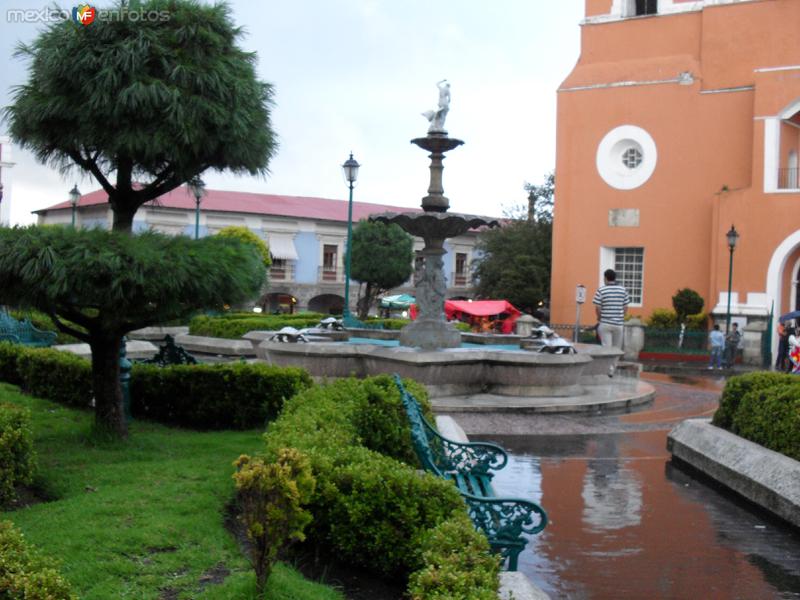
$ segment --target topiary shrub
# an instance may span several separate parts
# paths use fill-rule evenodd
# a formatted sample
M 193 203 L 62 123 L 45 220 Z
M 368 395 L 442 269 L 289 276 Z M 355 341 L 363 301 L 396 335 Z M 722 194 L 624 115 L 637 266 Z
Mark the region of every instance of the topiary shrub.
M 236 483 L 238 505 L 240 509 L 239 519 L 244 523 L 250 545 L 251 562 L 256 572 L 257 592 L 261 596 L 279 552 L 288 542 L 305 540 L 303 530 L 312 519 L 311 514 L 302 508 L 310 500 L 315 484 L 308 459 L 295 449 L 281 449 L 274 463 L 266 463 L 261 459 L 242 455 L 234 464 L 237 470 L 233 477 Z
M 751 441 L 796 460 L 800 460 L 800 387 L 795 383 L 781 383 L 765 388 L 755 388 L 742 395 L 738 408 L 733 418 L 733 427 L 739 435 Z
M 131 408 L 134 416 L 171 424 L 203 429 L 242 429 L 265 426 L 266 422 L 275 418 L 282 408 L 285 400 L 312 385 L 312 380 L 305 370 L 293 367 L 279 367 L 258 363 L 237 363 L 209 365 L 179 365 L 164 367 L 153 365 L 135 364 L 131 373 Z
M 17 363 L 22 389 L 32 395 L 77 408 L 87 408 L 91 406 L 93 396 L 92 387 L 92 367 L 90 361 L 69 352 L 52 349 L 29 348 L 18 354 Z
M 466 598 L 473 600 L 497 600 L 498 575 L 500 568 L 500 560 L 496 557 L 489 555 L 489 546 L 486 538 L 475 529 L 467 515 L 460 515 L 442 523 L 424 535 L 420 547 L 424 567 L 411 575 L 408 590 L 412 600 L 425 600 L 433 598 L 440 600 L 462 600 Z
M 0 521 L 0 598 L 11 600 L 75 600 L 77 597 L 71 593 L 69 585 L 52 565 L 52 560 L 43 557 L 26 543 L 21 533 L 17 531 L 9 521 Z
M 28 410 L 9 404 L 0 404 L 0 505 L 8 504 L 16 498 L 16 485 L 31 484 L 35 468 L 35 456 L 33 448 L 33 438 L 30 423 L 30 414 Z
M 265 435 L 267 460 L 272 460 L 283 447 L 293 447 L 308 455 L 317 484 L 310 506 L 314 519 L 307 532 L 310 544 L 327 550 L 341 560 L 391 577 L 406 577 L 413 572 L 429 567 L 421 549 L 432 549 L 445 542 L 444 536 L 436 536 L 426 544 L 430 531 L 454 519 L 463 524 L 467 508 L 452 483 L 420 471 L 411 446 L 406 415 L 396 408 L 402 402 L 388 375 L 361 380 L 343 378 L 329 385 L 310 388 L 289 400 L 280 416 L 269 426 Z M 469 595 L 460 595 L 463 589 L 458 582 L 471 577 L 469 569 L 490 559 L 485 545 L 465 544 L 457 550 L 465 555 L 452 560 L 447 570 L 448 577 L 430 598 L 481 598 L 490 593 L 497 595 L 497 579 L 479 577 Z M 419 385 L 407 380 L 404 385 L 423 398 Z M 440 554 L 450 553 L 453 547 L 447 546 Z M 388 422 L 379 424 L 380 416 Z M 405 463 L 391 457 L 402 457 Z M 431 567 L 432 573 L 442 567 Z
M 672 298 L 672 304 L 677 316 L 678 323 L 685 322 L 689 315 L 696 315 L 702 312 L 704 305 L 704 301 L 701 295 L 693 290 L 688 288 L 684 288 L 677 291 Z
M 727 381 L 720 398 L 719 406 L 712 419 L 712 423 L 717 426 L 738 433 L 734 420 L 742 398 L 752 390 L 763 389 L 778 385 L 789 384 L 800 384 L 800 377 L 789 374 L 774 372 L 760 371 L 731 377 Z

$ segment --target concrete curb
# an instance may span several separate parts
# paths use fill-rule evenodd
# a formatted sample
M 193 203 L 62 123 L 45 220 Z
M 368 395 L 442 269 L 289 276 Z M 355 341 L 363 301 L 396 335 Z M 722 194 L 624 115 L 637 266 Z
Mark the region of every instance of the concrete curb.
M 690 465 L 748 500 L 800 528 L 800 462 L 765 448 L 711 424 L 709 419 L 689 419 L 676 426 L 668 435 L 667 448 L 676 458 Z
M 500 576 L 500 587 L 497 595 L 500 600 L 550 600 L 549 596 L 534 584 L 521 572 L 501 571 Z M 451 416 L 436 416 L 436 428 L 442 435 L 458 442 L 469 442 L 470 440 L 458 423 Z

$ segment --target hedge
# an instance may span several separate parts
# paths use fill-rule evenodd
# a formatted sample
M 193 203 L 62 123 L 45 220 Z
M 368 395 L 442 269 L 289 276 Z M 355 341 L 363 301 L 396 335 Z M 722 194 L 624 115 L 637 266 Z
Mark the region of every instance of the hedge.
M 786 455 L 800 461 L 800 376 L 774 372 L 755 372 L 729 378 L 720 399 L 720 405 L 712 420 L 713 424 L 772 450 Z
M 315 520 L 307 531 L 309 544 L 325 548 L 344 562 L 392 577 L 413 577 L 415 593 L 425 589 L 425 598 L 488 598 L 497 594 L 499 559 L 489 554 L 487 539 L 477 532 L 466 515 L 465 504 L 452 483 L 420 471 L 410 443 L 410 432 L 398 391 L 387 374 L 362 380 L 342 379 L 329 385 L 309 388 L 288 401 L 278 419 L 270 424 L 265 435 L 267 459 L 274 460 L 281 448 L 294 447 L 309 457 L 317 486 L 309 506 Z M 426 391 L 412 380 L 405 383 L 429 411 Z M 459 556 L 443 560 L 453 550 L 448 540 L 462 540 L 457 544 Z M 470 581 L 470 595 L 463 596 L 461 584 Z
M 794 375 L 775 372 L 759 371 L 728 378 L 720 399 L 719 407 L 713 416 L 712 423 L 717 426 L 738 433 L 734 420 L 739 407 L 740 402 L 744 396 L 752 390 L 761 389 L 783 384 L 800 384 L 800 378 Z
M 234 339 L 239 338 L 250 331 L 259 330 L 275 331 L 287 326 L 299 329 L 316 326 L 325 315 L 317 313 L 299 313 L 291 315 L 266 315 L 244 314 L 237 313 L 232 315 L 211 316 L 203 315 L 195 317 L 190 321 L 189 328 L 190 334 L 194 335 Z
M 740 436 L 774 451 L 800 461 L 800 387 L 794 383 L 783 383 L 764 388 L 751 390 L 742 397 L 737 411 L 734 416 L 734 427 Z
M 247 428 L 262 427 L 279 413 L 285 399 L 313 384 L 310 376 L 302 369 L 291 367 L 276 367 L 264 364 L 228 363 L 211 365 L 179 365 L 162 368 L 154 365 L 135 364 L 131 374 L 132 415 L 166 423 L 204 429 Z M 0 380 L 20 386 L 24 392 L 74 407 L 89 408 L 92 398 L 91 362 L 72 353 L 50 349 L 28 348 L 18 344 L 0 343 Z
M 17 485 L 32 483 L 35 466 L 35 460 L 29 410 L 9 404 L 0 404 L 0 505 L 5 505 L 13 501 L 16 497 L 15 489 Z
M 69 585 L 55 569 L 51 561 L 45 558 L 27 544 L 22 534 L 8 521 L 0 521 L 0 598 L 12 600 L 73 600 L 77 597 L 71 593 Z
M 293 367 L 277 367 L 265 364 L 236 362 L 210 365 L 180 365 L 165 367 L 140 364 L 134 365 L 131 375 L 131 409 L 134 417 L 149 419 L 168 424 L 204 429 L 242 429 L 265 426 L 267 421 L 274 419 L 280 411 L 285 400 L 312 385 L 312 380 L 306 371 Z

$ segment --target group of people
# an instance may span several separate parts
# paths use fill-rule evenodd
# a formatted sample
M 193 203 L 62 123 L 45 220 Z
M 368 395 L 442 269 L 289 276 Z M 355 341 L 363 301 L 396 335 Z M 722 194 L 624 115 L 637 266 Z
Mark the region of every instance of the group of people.
M 738 348 L 740 344 L 742 336 L 737 323 L 733 323 L 730 330 L 727 334 L 723 334 L 718 324 L 714 324 L 709 336 L 710 360 L 708 367 L 709 370 L 715 369 L 729 368 L 734 365 Z
M 615 270 L 609 269 L 604 272 L 604 284 L 595 293 L 593 300 L 598 320 L 597 332 L 602 346 L 622 348 L 625 317 L 630 300 L 628 293 L 624 286 L 618 284 Z M 737 323 L 733 323 L 728 333 L 724 334 L 716 323 L 709 335 L 709 343 L 711 354 L 708 369 L 730 368 L 734 365 L 742 337 Z M 785 354 L 796 372 L 800 372 L 800 334 L 793 329 L 786 337 Z M 608 373 L 610 377 L 615 373 L 613 365 Z
M 775 369 L 782 372 L 788 372 L 800 374 L 800 333 L 794 323 L 795 322 L 785 323 L 779 321 L 777 330 L 778 336 L 778 355 L 776 360 Z

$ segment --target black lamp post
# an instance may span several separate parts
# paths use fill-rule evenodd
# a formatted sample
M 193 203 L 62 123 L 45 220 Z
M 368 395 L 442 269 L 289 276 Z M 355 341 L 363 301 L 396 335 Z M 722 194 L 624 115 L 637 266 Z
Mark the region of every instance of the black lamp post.
M 350 296 L 349 292 L 350 280 L 351 258 L 352 228 L 352 218 L 353 190 L 357 177 L 360 164 L 353 157 L 352 151 L 349 158 L 342 164 L 342 168 L 344 177 L 349 186 L 348 220 L 347 239 L 347 243 L 345 259 L 345 301 L 343 311 L 343 319 L 345 326 L 350 318 Z
M 71 206 L 71 225 L 74 230 L 76 221 L 76 210 L 79 202 L 81 198 L 81 194 L 78 189 L 76 183 L 72 189 L 69 193 L 69 199 Z
M 739 233 L 735 229 L 733 224 L 726 235 L 729 248 L 729 255 L 730 253 L 729 264 L 728 293 L 727 304 L 726 331 L 726 337 L 729 332 L 731 320 L 731 302 L 733 255 L 735 247 L 739 237 Z
M 188 182 L 188 186 L 196 201 L 195 220 L 195 240 L 199 239 L 199 228 L 200 206 L 201 201 L 205 193 L 205 185 L 203 181 L 200 177 L 195 177 Z

